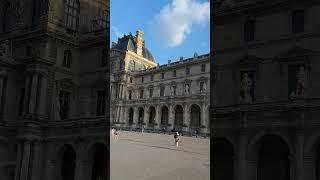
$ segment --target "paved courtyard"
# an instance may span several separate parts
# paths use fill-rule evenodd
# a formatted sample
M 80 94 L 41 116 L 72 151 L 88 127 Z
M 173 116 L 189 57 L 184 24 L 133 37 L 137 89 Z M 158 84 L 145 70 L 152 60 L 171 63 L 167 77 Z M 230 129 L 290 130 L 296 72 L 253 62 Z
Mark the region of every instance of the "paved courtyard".
M 120 131 L 117 142 L 111 139 L 110 143 L 111 149 L 111 165 L 110 169 L 111 173 L 111 180 L 172 180 L 210 180 L 210 172 L 209 168 L 210 164 L 210 141 L 209 139 L 186 137 L 180 137 L 181 143 L 179 147 L 175 147 L 174 144 L 173 135 L 145 133 L 143 136 L 141 133 L 133 132 Z

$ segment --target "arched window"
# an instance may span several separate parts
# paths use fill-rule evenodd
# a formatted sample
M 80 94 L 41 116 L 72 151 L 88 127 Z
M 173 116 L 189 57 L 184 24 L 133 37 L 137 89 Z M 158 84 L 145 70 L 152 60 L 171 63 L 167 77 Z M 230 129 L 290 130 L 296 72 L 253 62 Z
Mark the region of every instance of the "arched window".
M 65 0 L 65 26 L 67 30 L 76 31 L 78 24 L 79 19 L 80 5 L 79 0 Z

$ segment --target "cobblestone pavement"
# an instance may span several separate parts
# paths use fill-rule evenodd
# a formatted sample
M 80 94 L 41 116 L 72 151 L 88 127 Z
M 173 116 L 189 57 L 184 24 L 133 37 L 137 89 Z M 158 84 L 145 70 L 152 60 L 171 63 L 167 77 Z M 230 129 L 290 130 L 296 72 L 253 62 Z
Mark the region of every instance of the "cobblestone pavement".
M 210 180 L 210 174 L 209 167 L 210 165 L 210 140 L 208 139 L 188 137 L 180 137 L 181 142 L 179 147 L 175 147 L 173 135 L 156 134 L 148 133 L 140 134 L 142 133 L 121 131 L 119 133 L 118 140 L 111 139 L 110 144 L 111 148 L 110 161 L 111 165 L 110 169 L 111 173 L 111 180 Z

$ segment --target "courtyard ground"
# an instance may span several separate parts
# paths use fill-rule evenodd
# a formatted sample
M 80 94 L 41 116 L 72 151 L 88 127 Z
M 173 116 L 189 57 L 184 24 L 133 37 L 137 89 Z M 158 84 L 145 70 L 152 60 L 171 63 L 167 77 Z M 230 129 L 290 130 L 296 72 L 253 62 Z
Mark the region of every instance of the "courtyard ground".
M 174 142 L 173 135 L 169 135 L 148 133 L 140 134 L 142 133 L 121 131 L 120 130 L 117 142 L 111 138 L 110 145 L 111 150 L 110 159 L 110 166 L 111 180 L 210 180 L 210 140 L 208 139 L 189 137 L 180 137 L 181 142 L 179 147 L 175 147 Z

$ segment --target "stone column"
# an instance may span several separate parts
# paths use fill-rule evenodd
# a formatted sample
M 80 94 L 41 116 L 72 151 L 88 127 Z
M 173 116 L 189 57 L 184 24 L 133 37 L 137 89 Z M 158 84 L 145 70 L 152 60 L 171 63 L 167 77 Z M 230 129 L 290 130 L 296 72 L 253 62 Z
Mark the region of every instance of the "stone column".
M 248 140 L 246 131 L 244 130 L 240 130 L 239 139 L 238 157 L 238 172 L 239 180 L 247 180 L 246 168 L 247 166 L 247 160 L 246 156 Z
M 38 80 L 39 74 L 35 73 L 34 72 L 32 79 L 32 83 L 30 95 L 29 109 L 29 113 L 34 114 L 35 112 L 35 107 L 37 99 L 37 94 Z
M 37 142 L 34 143 L 33 147 L 34 151 L 33 152 L 34 156 L 32 160 L 31 159 L 32 167 L 32 178 L 30 179 L 35 180 L 41 180 L 41 174 L 43 166 L 42 168 L 41 164 L 42 150 L 41 143 L 37 141 Z
M 184 130 L 185 131 L 189 131 L 190 127 L 190 123 L 189 114 L 188 104 L 186 103 L 185 102 L 184 107 L 183 120 L 183 124 L 187 125 L 186 129 L 185 127 Z
M 296 175 L 295 173 L 296 180 L 304 180 L 304 150 L 303 152 L 304 146 L 304 135 L 303 131 L 299 131 L 299 129 L 296 133 L 296 142 L 295 146 L 296 154 Z
M 145 106 L 144 109 L 144 121 L 143 122 L 147 125 L 143 127 L 147 128 L 149 124 L 148 125 L 149 121 L 149 110 L 147 106 Z
M 139 114 L 138 109 L 137 107 L 134 107 L 134 114 L 133 123 L 133 127 L 137 127 L 138 119 L 138 112 Z
M 40 85 L 41 85 L 40 90 L 38 111 L 39 114 L 45 116 L 47 115 L 47 103 L 46 105 L 47 99 L 47 77 L 45 76 L 41 76 L 41 80 Z
M 158 105 L 157 104 L 156 108 L 155 112 L 156 110 L 155 115 L 155 123 L 159 124 L 156 126 L 155 127 L 155 128 L 159 128 L 160 124 L 160 106 Z
M 23 148 L 23 144 L 19 143 L 18 145 L 17 156 L 16 165 L 15 172 L 15 176 L 14 180 L 19 180 L 20 176 L 19 177 L 20 173 L 21 165 L 23 155 L 22 157 L 23 150 L 22 152 Z
M 172 104 L 170 105 L 169 106 L 169 116 L 168 123 L 171 124 L 170 128 L 172 129 L 174 125 L 174 119 L 173 108 L 174 108 Z
M 29 113 L 29 105 L 30 89 L 31 78 L 27 73 L 25 80 L 25 93 L 24 102 L 23 102 L 24 104 L 23 107 L 24 105 L 23 110 L 23 114 L 25 114 Z
M 89 173 L 87 172 L 91 171 L 88 169 L 91 169 L 89 161 L 84 157 L 82 156 L 84 155 L 79 155 L 81 156 L 77 159 L 76 160 L 75 174 L 74 179 L 79 180 L 87 180 L 91 178 L 90 176 L 89 178 Z
M 31 147 L 31 142 L 27 141 L 25 142 L 24 143 L 23 156 L 21 164 L 20 179 L 18 180 L 28 180 L 29 170 L 28 172 L 29 166 L 30 157 Z
M 54 146 L 56 145 L 50 143 L 50 145 L 48 142 L 46 149 L 46 155 L 45 172 L 45 178 L 43 179 L 50 180 L 55 180 L 59 179 L 60 173 L 60 171 L 56 154 Z

